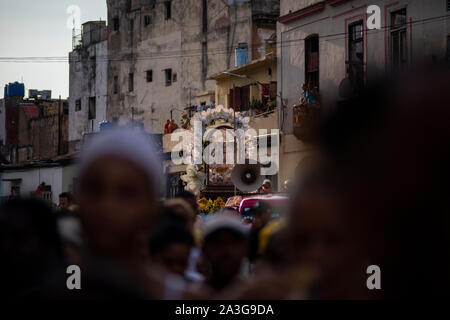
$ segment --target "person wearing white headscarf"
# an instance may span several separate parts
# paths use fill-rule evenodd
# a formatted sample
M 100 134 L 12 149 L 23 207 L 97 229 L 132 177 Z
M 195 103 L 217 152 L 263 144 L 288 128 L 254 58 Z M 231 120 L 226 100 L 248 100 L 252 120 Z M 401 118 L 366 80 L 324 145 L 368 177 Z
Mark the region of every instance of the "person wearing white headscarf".
M 141 167 L 152 183 L 159 188 L 162 176 L 161 158 L 158 156 L 156 144 L 152 137 L 139 127 L 125 126 L 127 127 L 115 127 L 106 131 L 96 134 L 86 140 L 83 146 L 79 163 L 79 176 L 81 176 L 88 166 L 98 159 L 105 156 L 117 156 L 125 159 Z
M 134 127 L 117 127 L 94 135 L 86 141 L 82 149 L 79 161 L 79 176 L 77 188 L 77 198 L 79 205 L 79 214 L 85 237 L 84 242 L 86 247 L 84 257 L 90 262 L 101 260 L 102 264 L 125 273 L 145 289 L 149 287 L 158 288 L 156 284 L 148 285 L 148 276 L 147 243 L 150 232 L 159 214 L 159 191 L 162 178 L 161 161 L 156 147 L 151 136 L 141 129 Z

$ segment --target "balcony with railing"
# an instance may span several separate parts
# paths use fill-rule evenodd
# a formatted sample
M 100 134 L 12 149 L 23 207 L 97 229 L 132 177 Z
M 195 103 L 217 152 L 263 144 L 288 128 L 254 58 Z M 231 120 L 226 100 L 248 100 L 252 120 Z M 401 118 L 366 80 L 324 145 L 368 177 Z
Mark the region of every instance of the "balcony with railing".
M 294 135 L 300 140 L 305 141 L 309 141 L 313 139 L 315 134 L 317 131 L 320 119 L 321 110 L 320 97 L 320 93 L 317 87 L 311 88 L 313 87 L 307 88 L 305 84 L 302 87 L 303 91 L 302 95 L 300 99 L 299 104 L 294 105 L 293 108 Z

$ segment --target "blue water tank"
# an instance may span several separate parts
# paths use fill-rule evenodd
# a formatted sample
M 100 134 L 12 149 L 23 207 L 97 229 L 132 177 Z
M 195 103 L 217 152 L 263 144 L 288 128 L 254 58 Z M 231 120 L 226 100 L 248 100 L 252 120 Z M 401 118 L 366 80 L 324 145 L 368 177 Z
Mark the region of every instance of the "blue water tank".
M 14 83 L 10 83 L 6 85 L 5 86 L 4 93 L 4 97 L 24 97 L 25 95 L 25 87 L 23 83 L 15 82 Z
M 246 48 L 237 48 L 236 50 L 235 48 L 235 53 L 236 61 L 235 66 L 238 67 L 247 63 L 248 59 L 248 49 Z
M 100 132 L 106 131 L 106 130 L 114 128 L 113 127 L 113 123 L 109 121 L 102 121 L 99 126 Z

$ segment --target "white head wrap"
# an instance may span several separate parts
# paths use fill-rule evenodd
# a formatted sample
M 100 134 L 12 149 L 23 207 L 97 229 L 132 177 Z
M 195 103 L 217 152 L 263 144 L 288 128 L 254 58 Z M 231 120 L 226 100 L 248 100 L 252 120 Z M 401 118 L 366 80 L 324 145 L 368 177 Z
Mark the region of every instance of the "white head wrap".
M 81 178 L 85 170 L 94 162 L 100 158 L 106 156 L 117 156 L 125 159 L 135 164 L 145 171 L 154 189 L 159 191 L 162 178 L 162 169 L 161 165 L 162 161 L 156 147 L 156 144 L 152 137 L 143 130 L 137 127 L 125 126 L 127 127 L 117 127 L 98 133 L 87 139 L 83 145 L 79 161 L 79 177 Z

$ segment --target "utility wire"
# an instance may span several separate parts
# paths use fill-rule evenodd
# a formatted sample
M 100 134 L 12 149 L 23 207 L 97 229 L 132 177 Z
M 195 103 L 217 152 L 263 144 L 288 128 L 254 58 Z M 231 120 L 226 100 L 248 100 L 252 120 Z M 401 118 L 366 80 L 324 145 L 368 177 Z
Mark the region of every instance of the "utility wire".
M 118 53 L 116 57 L 112 55 L 95 56 L 97 61 L 116 61 L 139 60 L 145 60 L 162 59 L 184 57 L 194 57 L 202 55 L 202 49 L 191 49 L 189 50 L 178 50 L 162 52 L 154 52 L 135 54 L 130 58 L 129 56 L 129 52 Z M 70 60 L 68 57 L 61 56 L 57 57 L 0 57 L 0 63 L 57 63 L 78 62 L 81 60 Z M 403 26 L 407 27 L 409 24 L 417 26 L 418 25 L 424 25 L 429 23 L 445 21 L 450 17 L 450 15 L 442 15 L 444 16 L 439 16 L 406 22 Z M 278 48 L 283 48 L 301 45 L 306 38 L 299 38 L 282 41 L 274 41 L 273 44 L 276 43 Z M 345 39 L 347 35 L 346 31 L 338 33 L 323 35 L 319 35 L 319 41 L 335 41 Z M 369 35 L 385 32 L 385 29 L 390 29 L 391 25 L 384 26 L 379 29 L 367 30 L 365 27 L 364 31 Z M 227 54 L 229 49 L 227 48 L 216 49 L 208 50 L 208 54 Z M 253 45 L 257 45 L 260 43 L 253 43 Z

